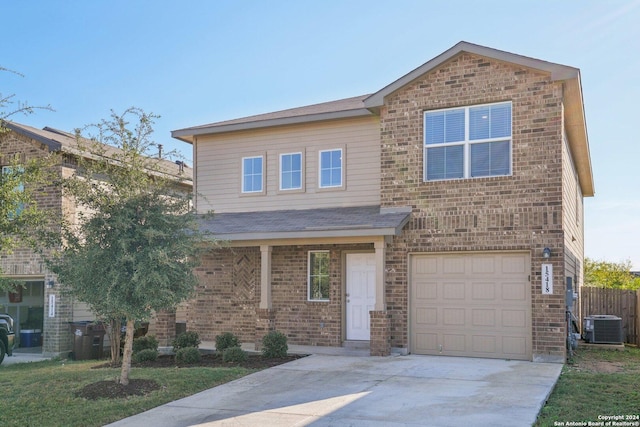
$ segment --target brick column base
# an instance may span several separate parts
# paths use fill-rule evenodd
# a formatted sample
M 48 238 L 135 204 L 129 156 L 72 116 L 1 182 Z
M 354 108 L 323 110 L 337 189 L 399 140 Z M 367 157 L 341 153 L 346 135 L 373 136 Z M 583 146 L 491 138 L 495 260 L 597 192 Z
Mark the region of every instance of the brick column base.
M 390 327 L 391 315 L 384 311 L 370 311 L 370 356 L 388 356 L 391 354 L 390 335 Z
M 171 346 L 172 342 L 175 337 L 176 325 L 176 315 L 175 310 L 171 311 L 160 311 L 156 313 L 155 320 L 155 328 L 154 333 L 160 347 Z
M 255 350 L 259 352 L 262 348 L 262 341 L 265 335 L 266 335 L 271 331 L 275 330 L 275 311 L 271 309 L 257 309 L 256 312 L 255 344 Z

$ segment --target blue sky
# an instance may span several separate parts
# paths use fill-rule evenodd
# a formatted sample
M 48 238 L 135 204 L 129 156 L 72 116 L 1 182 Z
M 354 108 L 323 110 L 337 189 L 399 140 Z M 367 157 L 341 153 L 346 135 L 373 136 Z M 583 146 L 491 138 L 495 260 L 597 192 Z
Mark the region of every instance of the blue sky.
M 378 90 L 462 40 L 557 63 L 580 68 L 596 191 L 596 196 L 586 200 L 586 256 L 617 262 L 629 259 L 640 271 L 640 140 L 633 128 L 639 119 L 633 109 L 640 97 L 640 1 L 538 0 L 514 0 L 346 1 L 265 1 L 69 0 L 3 1 L 0 66 L 20 72 L 24 77 L 0 72 L 0 92 L 37 106 L 50 104 L 56 112 L 43 111 L 13 120 L 36 127 L 49 126 L 69 131 L 107 118 L 111 109 L 121 112 L 132 105 L 160 115 L 155 126 L 155 141 L 178 150 L 190 161 L 192 147 L 170 138 L 170 131 L 180 128 L 370 93 Z

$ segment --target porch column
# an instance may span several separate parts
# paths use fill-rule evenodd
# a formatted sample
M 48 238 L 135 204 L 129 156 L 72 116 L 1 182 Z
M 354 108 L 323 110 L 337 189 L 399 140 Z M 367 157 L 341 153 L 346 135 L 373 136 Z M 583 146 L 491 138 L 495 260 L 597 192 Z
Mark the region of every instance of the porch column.
M 264 336 L 274 329 L 275 320 L 275 316 L 272 309 L 271 280 L 271 275 L 272 247 L 268 245 L 260 245 L 261 257 L 261 284 L 260 303 L 259 307 L 256 311 L 255 346 L 255 351 L 260 351 L 262 347 L 262 340 Z
M 374 310 L 370 311 L 370 354 L 373 356 L 387 356 L 391 353 L 390 340 L 390 333 L 391 317 L 386 310 L 385 285 L 385 248 L 386 246 L 384 237 L 374 242 L 376 271 L 375 296 L 375 305 Z
M 272 309 L 271 283 L 271 270 L 272 272 L 271 263 L 272 247 L 268 245 L 260 245 L 261 257 L 261 284 L 260 309 Z
M 382 238 L 374 242 L 376 272 L 375 276 L 376 280 L 375 287 L 375 304 L 374 311 L 386 311 L 385 288 L 385 242 L 384 238 Z

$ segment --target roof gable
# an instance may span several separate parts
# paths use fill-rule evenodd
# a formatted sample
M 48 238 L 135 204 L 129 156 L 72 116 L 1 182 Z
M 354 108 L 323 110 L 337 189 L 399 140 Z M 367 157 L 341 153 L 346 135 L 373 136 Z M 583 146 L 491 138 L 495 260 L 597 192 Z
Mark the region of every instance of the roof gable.
M 363 101 L 366 108 L 376 108 L 384 105 L 384 98 L 402 88 L 425 74 L 430 72 L 437 68 L 446 62 L 465 52 L 504 62 L 510 63 L 537 70 L 549 73 L 554 81 L 571 79 L 579 77 L 579 70 L 575 68 L 536 59 L 499 50 L 462 41 L 439 55 L 373 94 L 368 97 Z
M 449 49 L 368 97 L 364 101 L 365 107 L 373 111 L 384 105 L 386 97 L 400 90 L 424 75 L 436 69 L 448 61 L 464 53 L 468 53 L 503 62 L 513 64 L 548 74 L 553 82 L 562 82 L 564 89 L 564 122 L 572 156 L 576 165 L 583 196 L 589 197 L 595 194 L 584 108 L 581 84 L 580 71 L 576 68 L 524 56 L 466 42 L 461 41 Z

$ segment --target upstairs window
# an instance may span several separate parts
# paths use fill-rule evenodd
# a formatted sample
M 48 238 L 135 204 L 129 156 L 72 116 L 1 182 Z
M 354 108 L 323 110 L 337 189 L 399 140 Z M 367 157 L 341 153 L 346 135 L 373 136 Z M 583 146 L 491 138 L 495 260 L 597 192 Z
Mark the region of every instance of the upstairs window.
M 263 157 L 261 156 L 257 156 L 255 157 L 247 157 L 242 159 L 242 193 L 262 193 L 264 188 Z
M 311 301 L 329 301 L 329 285 L 330 281 L 329 268 L 329 261 L 330 255 L 329 251 L 310 251 L 308 254 L 308 299 Z
M 328 188 L 343 187 L 343 149 L 334 149 L 332 150 L 326 150 L 320 151 L 320 161 L 319 170 L 320 174 L 319 178 L 320 184 L 320 188 Z
M 424 180 L 429 181 L 507 175 L 511 175 L 511 102 L 501 103 L 424 112 Z
M 24 172 L 23 168 L 19 166 L 14 170 L 14 167 L 10 166 L 2 166 L 2 175 L 0 178 L 6 180 L 13 181 L 16 183 L 12 193 L 24 193 L 24 185 L 21 180 L 21 176 Z M 25 206 L 23 202 L 18 202 L 12 206 L 8 206 L 8 218 L 11 219 L 17 218 L 22 212 Z M 12 200 L 20 199 L 20 197 L 13 197 Z
M 288 153 L 280 155 L 280 190 L 297 190 L 302 189 L 302 153 Z

